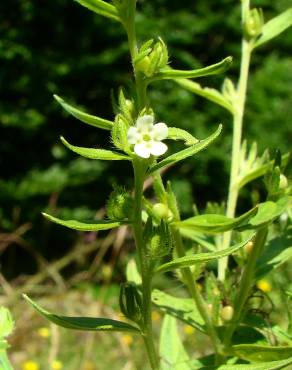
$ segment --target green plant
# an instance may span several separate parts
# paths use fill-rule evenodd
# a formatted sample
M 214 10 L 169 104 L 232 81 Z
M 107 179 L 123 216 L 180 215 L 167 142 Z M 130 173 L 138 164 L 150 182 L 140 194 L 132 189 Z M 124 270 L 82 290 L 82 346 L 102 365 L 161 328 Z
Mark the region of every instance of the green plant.
M 0 361 L 1 369 L 4 370 L 11 370 L 13 369 L 7 356 L 6 352 L 9 346 L 7 342 L 6 337 L 10 335 L 14 327 L 14 323 L 10 313 L 9 310 L 2 306 L 1 308 L 0 306 Z
M 226 78 L 222 91 L 203 87 L 190 79 L 222 73 L 229 68 L 233 58 L 228 57 L 217 63 L 207 67 L 188 71 L 171 68 L 166 44 L 161 38 L 148 40 L 141 45 L 137 43 L 135 24 L 136 0 L 115 0 L 112 4 L 99 0 L 77 0 L 84 6 L 97 13 L 120 23 L 126 31 L 134 74 L 134 89 L 127 91 L 121 88 L 114 104 L 115 120 L 111 121 L 82 112 L 56 95 L 56 100 L 73 116 L 85 123 L 110 132 L 115 150 L 78 147 L 61 138 L 64 145 L 74 152 L 86 158 L 112 161 L 127 161 L 132 164 L 134 175 L 134 196 L 121 187 L 114 189 L 107 206 L 107 219 L 89 223 L 73 220 L 63 220 L 47 214 L 43 215 L 51 221 L 75 230 L 92 231 L 106 230 L 125 225 L 132 226 L 137 252 L 136 265 L 133 261 L 128 270 L 128 282 L 121 286 L 120 309 L 129 322 L 125 322 L 102 318 L 66 317 L 53 314 L 40 307 L 29 298 L 24 296 L 43 316 L 60 326 L 78 330 L 115 331 L 125 331 L 142 336 L 152 369 L 201 369 L 204 365 L 219 369 L 279 369 L 292 363 L 292 346 L 271 346 L 267 333 L 268 323 L 251 313 L 250 299 L 253 295 L 256 281 L 268 269 L 273 269 L 282 264 L 291 256 L 291 248 L 283 254 L 279 244 L 276 262 L 267 256 L 267 247 L 279 237 L 279 231 L 286 240 L 291 229 L 291 165 L 289 155 L 282 156 L 278 153 L 272 158 L 265 154 L 259 158 L 255 143 L 249 148 L 246 142 L 242 142 L 242 129 L 250 60 L 253 51 L 289 27 L 292 21 L 292 8 L 265 24 L 261 9 L 251 9 L 248 0 L 241 2 L 243 30 L 241 67 L 238 85 Z M 162 171 L 208 147 L 221 133 L 222 125 L 207 138 L 200 140 L 181 128 L 169 127 L 164 123 L 155 123 L 155 116 L 148 94 L 148 87 L 157 81 L 171 79 L 183 87 L 216 103 L 232 114 L 234 125 L 230 182 L 226 211 L 222 215 L 222 206 L 210 204 L 205 213 L 182 220 L 170 181 L 165 186 L 162 178 Z M 191 359 L 185 350 L 177 332 L 175 317 L 190 324 L 209 336 L 213 346 L 214 356 L 201 359 Z M 236 205 L 239 192 L 245 185 L 264 175 L 266 190 L 266 201 L 255 204 L 253 208 L 235 218 Z M 192 300 L 173 297 L 157 290 L 151 292 L 154 275 L 167 271 L 177 271 L 178 278 L 185 284 Z M 153 337 L 151 313 L 152 302 L 166 313 L 161 334 L 159 355 Z M 182 141 L 186 148 L 158 160 L 169 149 L 163 140 Z M 144 194 L 144 182 L 150 177 L 152 181 L 155 198 L 154 205 Z M 195 282 L 200 276 L 205 271 L 203 295 Z M 207 264 L 218 260 L 218 279 Z M 274 223 L 283 213 L 287 219 L 283 225 Z M 228 258 L 232 254 L 236 267 L 228 269 Z M 190 239 L 196 243 L 187 250 L 183 239 Z M 291 335 L 287 331 L 286 336 L 291 341 Z M 238 278 L 237 269 L 243 271 Z M 253 337 L 253 341 L 248 340 L 248 336 Z

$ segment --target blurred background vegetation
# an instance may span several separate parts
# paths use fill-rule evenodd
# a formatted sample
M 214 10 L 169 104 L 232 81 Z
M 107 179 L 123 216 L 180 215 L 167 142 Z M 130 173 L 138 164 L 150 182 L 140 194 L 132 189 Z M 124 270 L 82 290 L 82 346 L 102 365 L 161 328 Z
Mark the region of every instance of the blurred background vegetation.
M 64 277 L 71 278 L 86 271 L 86 276 L 106 283 L 107 269 L 96 269 L 102 259 L 107 266 L 117 265 L 115 275 L 118 282 L 121 275 L 120 255 L 132 248 L 130 241 L 125 251 L 117 241 L 117 234 L 80 234 L 49 223 L 41 217 L 40 212 L 45 211 L 63 218 L 91 219 L 103 213 L 104 206 L 114 183 L 121 183 L 131 189 L 131 168 L 127 163 L 101 162 L 80 158 L 64 148 L 58 138 L 62 135 L 77 146 L 111 146 L 108 133 L 86 126 L 66 114 L 51 96 L 57 94 L 87 111 L 105 118 L 113 119 L 111 93 L 115 94 L 120 86 L 129 87 L 131 72 L 128 49 L 124 33 L 120 26 L 90 12 L 71 0 L 38 1 L 30 0 L 12 0 L 0 2 L 0 138 L 0 232 L 1 278 L 4 285 L 12 280 L 20 284 L 30 275 L 42 270 L 48 262 L 63 261 L 61 277 L 58 272 L 61 267 L 48 274 L 57 282 Z M 178 0 L 140 0 L 138 4 L 137 29 L 140 42 L 161 36 L 168 45 L 172 66 L 183 69 L 193 69 L 213 63 L 229 55 L 234 56 L 234 63 L 227 75 L 234 80 L 239 72 L 241 31 L 239 25 L 240 0 L 199 0 L 185 4 Z M 205 151 L 167 173 L 167 178 L 172 179 L 183 213 L 190 215 L 194 201 L 200 209 L 205 207 L 207 200 L 220 201 L 226 198 L 231 144 L 231 117 L 222 109 L 180 88 L 172 82 L 162 81 L 151 87 L 150 97 L 158 119 L 172 125 L 190 130 L 196 137 L 203 138 L 209 135 L 221 121 L 224 125 L 224 131 L 220 138 Z M 257 140 L 261 152 L 266 148 L 287 150 L 292 138 L 291 122 L 292 106 L 291 102 L 292 68 L 291 52 L 292 32 L 288 31 L 257 51 L 252 62 L 245 122 L 245 136 L 249 142 Z M 290 0 L 254 0 L 251 5 L 263 8 L 266 21 L 292 5 Z M 200 79 L 203 86 L 221 87 L 224 75 Z M 105 243 L 104 252 L 96 257 L 95 244 L 98 239 Z M 242 194 L 241 208 L 247 208 L 248 194 Z M 81 245 L 83 249 L 80 259 L 75 258 Z M 121 232 L 119 240 L 126 240 Z M 73 279 L 73 285 L 82 279 Z

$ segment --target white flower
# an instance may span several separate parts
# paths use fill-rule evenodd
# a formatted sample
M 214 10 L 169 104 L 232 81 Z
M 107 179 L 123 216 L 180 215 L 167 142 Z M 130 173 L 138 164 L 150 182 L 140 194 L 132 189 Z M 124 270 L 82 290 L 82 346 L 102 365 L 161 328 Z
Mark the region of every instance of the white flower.
M 159 156 L 163 154 L 167 151 L 167 145 L 161 142 L 163 140 L 167 138 L 168 134 L 168 128 L 166 124 L 161 122 L 154 125 L 154 117 L 150 115 L 145 115 L 138 118 L 136 122 L 135 126 L 130 127 L 127 133 L 127 137 L 129 144 L 134 145 L 134 150 L 137 155 L 143 158 L 149 158 L 150 155 Z

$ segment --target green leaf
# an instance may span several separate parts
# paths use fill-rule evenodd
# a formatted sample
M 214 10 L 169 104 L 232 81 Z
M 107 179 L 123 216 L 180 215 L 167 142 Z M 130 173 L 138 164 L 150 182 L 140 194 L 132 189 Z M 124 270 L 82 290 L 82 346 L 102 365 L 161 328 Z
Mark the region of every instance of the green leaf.
M 232 57 L 229 56 L 220 62 L 209 66 L 204 68 L 193 70 L 188 71 L 171 69 L 171 68 L 160 70 L 160 72 L 156 74 L 155 75 L 151 80 L 171 79 L 186 78 L 196 78 L 204 76 L 212 75 L 224 72 L 231 66 L 232 61 Z
M 218 90 L 211 88 L 205 87 L 204 89 L 199 83 L 186 79 L 175 79 L 175 82 L 185 89 L 189 91 L 205 98 L 221 106 L 226 109 L 230 112 L 233 113 L 234 110 L 232 105 Z
M 247 345 L 245 344 L 238 345 L 232 346 L 232 348 L 234 355 L 241 359 L 252 362 L 264 362 L 280 360 L 284 360 L 292 357 L 292 347 L 286 346 L 287 347 L 281 346 L 283 347 L 277 346 L 267 346 L 252 344 Z
M 176 153 L 162 160 L 156 164 L 152 165 L 149 170 L 149 173 L 152 173 L 165 167 L 176 163 L 190 156 L 191 156 L 204 149 L 214 140 L 218 137 L 221 132 L 222 128 L 222 125 L 220 124 L 217 130 L 211 135 L 207 138 L 192 146 Z
M 81 317 L 70 317 L 57 315 L 49 312 L 42 308 L 38 305 L 26 295 L 23 295 L 24 299 L 29 303 L 45 318 L 59 326 L 70 329 L 88 331 L 114 331 L 140 333 L 139 329 L 127 323 L 105 318 Z
M 128 156 L 115 152 L 109 150 L 99 149 L 80 147 L 79 147 L 72 145 L 66 141 L 64 137 L 61 137 L 61 140 L 64 145 L 72 151 L 82 156 L 90 159 L 109 160 L 130 160 L 132 159 Z
M 249 222 L 240 229 L 253 229 L 265 226 L 272 222 L 284 212 L 291 204 L 291 197 L 287 196 L 283 196 L 285 197 L 280 198 L 277 202 L 269 201 L 261 203 L 257 206 L 258 210 L 257 214 L 249 220 Z
M 3 370 L 13 370 L 13 367 L 12 367 L 5 351 L 1 349 L 1 342 L 0 345 L 0 369 Z
M 0 340 L 5 338 L 9 335 L 10 335 L 14 328 L 14 322 L 11 315 L 10 311 L 6 308 L 2 306 L 0 308 Z
M 180 229 L 190 229 L 196 231 L 213 234 L 216 233 L 220 233 L 228 231 L 234 229 L 242 224 L 246 224 L 249 219 L 258 211 L 256 207 L 249 211 L 239 217 L 235 218 L 230 218 L 220 214 L 208 214 L 195 216 L 185 220 L 172 223 Z
M 224 257 L 229 255 L 237 251 L 244 246 L 253 238 L 255 234 L 252 234 L 248 239 L 242 242 L 228 248 L 224 249 L 220 251 L 208 253 L 200 253 L 179 258 L 173 260 L 158 267 L 156 272 L 164 272 L 180 268 L 188 267 L 194 265 L 198 263 L 206 262 Z
M 117 10 L 114 6 L 104 1 L 98 0 L 75 0 L 83 6 L 94 12 L 98 14 L 115 20 L 120 21 Z
M 202 332 L 205 332 L 204 327 L 204 322 L 193 300 L 189 298 L 181 298 L 172 296 L 157 289 L 152 291 L 152 302 L 163 312 L 176 318 L 197 329 Z
M 216 251 L 216 246 L 207 239 L 207 236 L 202 233 L 192 229 L 189 229 L 179 228 L 180 234 L 184 237 L 190 239 L 194 241 L 201 246 L 213 252 Z
M 269 162 L 252 169 L 244 174 L 239 180 L 237 185 L 239 189 L 241 188 L 248 183 L 264 175 L 269 171 L 271 170 L 274 164 L 274 160 L 273 160 Z M 289 157 L 289 153 L 287 153 L 281 157 L 281 162 L 284 167 L 288 162 Z
M 79 120 L 87 124 L 98 128 L 107 130 L 111 130 L 113 126 L 113 122 L 96 116 L 91 115 L 87 113 L 81 111 L 66 102 L 60 97 L 56 95 L 53 96 L 56 100 L 66 111 Z
M 106 230 L 118 227 L 124 224 L 127 224 L 127 221 L 120 221 L 107 220 L 97 221 L 93 223 L 85 223 L 75 220 L 62 220 L 45 213 L 42 213 L 44 217 L 53 222 L 71 229 L 83 231 L 95 231 Z
M 160 339 L 160 346 L 159 350 L 161 359 L 160 370 L 191 370 L 191 368 L 188 364 L 190 361 L 189 357 L 185 350 L 182 342 L 179 335 L 175 318 L 166 314 L 163 321 Z
M 266 362 L 258 364 L 244 364 L 226 365 L 222 365 L 210 367 L 203 367 L 199 370 L 277 370 L 282 369 L 292 363 L 292 356 L 290 359 L 282 360 L 278 361 Z
M 182 129 L 174 127 L 168 127 L 168 139 L 175 140 L 181 140 L 185 141 L 185 145 L 189 145 L 187 146 L 193 145 L 199 142 L 199 140 L 186 131 Z
M 291 228 L 287 233 L 269 240 L 267 244 L 263 253 L 258 260 L 256 265 L 257 267 L 255 275 L 255 279 L 257 280 L 261 278 L 290 259 L 292 256 L 292 239 Z
M 255 41 L 254 48 L 255 48 L 265 43 L 273 38 L 277 36 L 288 28 L 292 25 L 292 8 L 290 8 L 285 11 L 279 15 L 269 21 L 265 24 L 264 24 L 261 35 L 256 42 Z

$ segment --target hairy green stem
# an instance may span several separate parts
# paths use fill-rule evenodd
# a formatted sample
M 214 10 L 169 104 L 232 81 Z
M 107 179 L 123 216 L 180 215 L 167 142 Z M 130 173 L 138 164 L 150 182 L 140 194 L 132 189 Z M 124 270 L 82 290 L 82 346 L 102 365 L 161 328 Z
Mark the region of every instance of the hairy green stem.
M 234 105 L 233 124 L 232 156 L 231 161 L 231 169 L 227 205 L 226 216 L 232 218 L 236 215 L 235 214 L 239 190 L 237 182 L 239 173 L 239 161 L 241 148 L 241 144 L 243 120 L 246 97 L 248 79 L 251 53 L 251 43 L 243 39 L 242 42 L 242 52 L 240 74 L 237 92 L 237 100 Z M 224 281 L 228 262 L 228 257 L 224 257 L 218 261 L 218 276 L 219 280 Z M 223 236 L 221 246 L 221 250 L 230 247 L 231 236 L 231 232 L 226 232 Z M 246 6 L 246 1 L 242 3 Z
M 257 261 L 262 252 L 267 237 L 268 229 L 266 226 L 257 232 L 246 266 L 242 274 L 239 290 L 235 300 L 234 306 L 235 310 L 232 322 L 229 327 L 226 333 L 224 340 L 224 344 L 226 348 L 228 348 L 234 332 L 240 323 L 244 314 L 244 309 L 253 285 L 254 275 Z
M 143 338 L 147 351 L 150 363 L 153 370 L 158 370 L 159 366 L 159 361 L 154 344 L 153 336 L 151 312 L 151 292 L 152 270 L 149 261 L 149 257 L 147 254 L 146 246 L 143 239 L 142 209 L 143 184 L 145 177 L 145 165 L 143 160 L 135 159 L 133 162 L 135 181 L 134 215 L 133 220 L 134 218 L 133 228 L 137 251 L 142 280 L 142 303 L 143 301 L 142 309 L 143 313 L 142 328 L 141 326 Z

